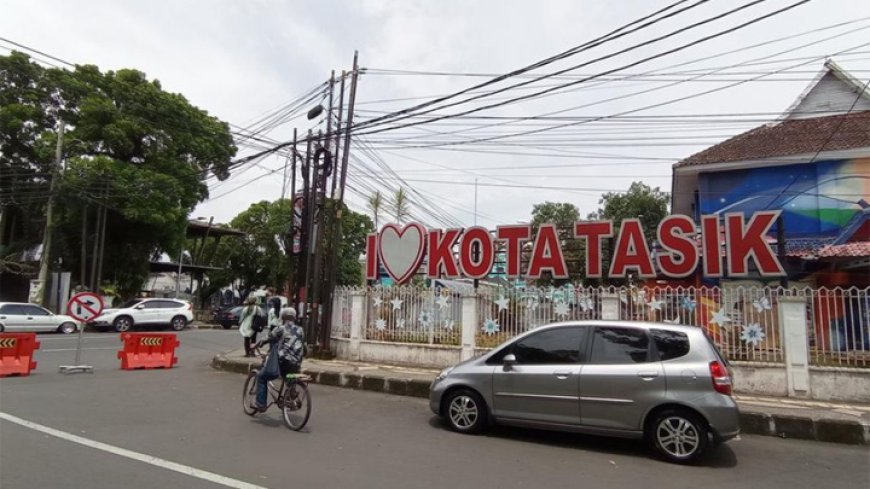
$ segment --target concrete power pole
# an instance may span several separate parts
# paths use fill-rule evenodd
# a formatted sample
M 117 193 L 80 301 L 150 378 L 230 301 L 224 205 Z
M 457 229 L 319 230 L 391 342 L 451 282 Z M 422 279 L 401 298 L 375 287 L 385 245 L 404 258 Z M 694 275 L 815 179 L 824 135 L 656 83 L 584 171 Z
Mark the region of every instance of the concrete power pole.
M 50 298 L 48 292 L 48 280 L 49 268 L 51 263 L 53 220 L 53 209 L 55 200 L 56 182 L 60 173 L 60 169 L 62 165 L 62 158 L 63 142 L 65 127 L 64 121 L 60 119 L 59 124 L 56 148 L 55 161 L 52 169 L 49 193 L 49 199 L 47 204 L 46 219 L 43 238 L 41 258 L 39 274 L 38 278 L 39 282 L 39 292 L 38 296 L 41 304 L 46 308 L 50 303 Z

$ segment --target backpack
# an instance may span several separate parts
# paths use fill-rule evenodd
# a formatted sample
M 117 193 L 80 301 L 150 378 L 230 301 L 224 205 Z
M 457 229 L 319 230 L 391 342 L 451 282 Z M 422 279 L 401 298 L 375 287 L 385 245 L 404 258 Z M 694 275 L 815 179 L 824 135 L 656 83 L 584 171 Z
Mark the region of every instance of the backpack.
M 254 331 L 258 333 L 262 331 L 266 328 L 268 322 L 266 316 L 258 309 L 254 314 L 252 318 L 251 326 Z

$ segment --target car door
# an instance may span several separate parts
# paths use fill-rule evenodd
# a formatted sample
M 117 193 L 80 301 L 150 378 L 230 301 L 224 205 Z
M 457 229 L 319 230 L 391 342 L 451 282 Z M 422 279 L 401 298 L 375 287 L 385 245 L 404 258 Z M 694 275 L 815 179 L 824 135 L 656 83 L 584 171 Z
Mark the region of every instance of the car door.
M 644 329 L 625 326 L 596 326 L 591 336 L 587 358 L 581 370 L 579 386 L 581 421 L 583 425 L 622 430 L 640 430 L 643 416 L 649 408 L 666 395 L 665 378 L 661 364 L 653 354 L 649 336 Z
M 161 308 L 161 301 L 157 300 L 149 300 L 141 302 L 137 307 L 142 307 L 135 316 L 134 319 L 137 324 L 156 324 L 160 322 Z
M 544 330 L 525 337 L 514 343 L 508 352 L 516 357 L 517 363 L 512 366 L 496 366 L 493 375 L 493 414 L 499 419 L 575 425 L 580 422 L 578 387 L 581 362 L 581 348 L 587 327 L 571 326 Z
M 53 313 L 39 306 L 34 305 L 30 305 L 25 307 L 27 307 L 30 314 L 33 318 L 34 325 L 37 331 L 55 331 L 59 325 L 56 318 Z
M 0 308 L 0 320 L 3 324 L 6 331 L 23 331 L 26 327 L 26 316 L 22 305 L 16 304 L 7 304 Z
M 178 313 L 179 309 L 183 307 L 183 303 L 177 301 L 171 300 L 162 300 L 160 305 L 159 314 L 159 320 L 160 324 L 169 324 L 174 316 Z

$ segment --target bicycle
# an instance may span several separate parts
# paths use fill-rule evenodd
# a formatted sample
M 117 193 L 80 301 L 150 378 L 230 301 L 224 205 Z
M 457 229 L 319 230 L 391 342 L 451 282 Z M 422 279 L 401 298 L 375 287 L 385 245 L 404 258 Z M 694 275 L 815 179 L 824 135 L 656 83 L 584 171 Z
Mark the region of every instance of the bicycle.
M 250 371 L 245 381 L 242 400 L 244 413 L 252 417 L 267 410 L 274 404 L 282 410 L 284 423 L 290 430 L 299 431 L 304 427 L 309 419 L 311 411 L 311 397 L 308 390 L 308 383 L 313 379 L 305 374 L 291 373 L 282 378 L 268 381 L 267 403 L 264 409 L 256 409 L 251 407 L 256 398 L 257 384 L 257 376 L 262 365 L 258 368 L 254 368 Z M 265 363 L 265 354 L 261 356 Z

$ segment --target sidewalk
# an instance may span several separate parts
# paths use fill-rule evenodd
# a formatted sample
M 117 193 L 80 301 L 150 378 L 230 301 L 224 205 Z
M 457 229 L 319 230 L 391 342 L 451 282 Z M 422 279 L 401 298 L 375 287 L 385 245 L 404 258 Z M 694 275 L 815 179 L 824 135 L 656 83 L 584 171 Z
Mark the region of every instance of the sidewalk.
M 743 395 L 738 394 L 734 395 L 740 407 L 742 433 L 849 444 L 870 445 L 870 405 L 815 401 L 786 398 Z M 303 371 L 320 384 L 381 392 L 399 395 L 427 398 L 431 381 L 438 374 L 436 370 L 333 360 L 329 361 L 305 359 Z M 212 368 L 246 374 L 252 366 L 260 365 L 260 358 L 244 358 L 242 349 L 216 355 L 212 362 Z

